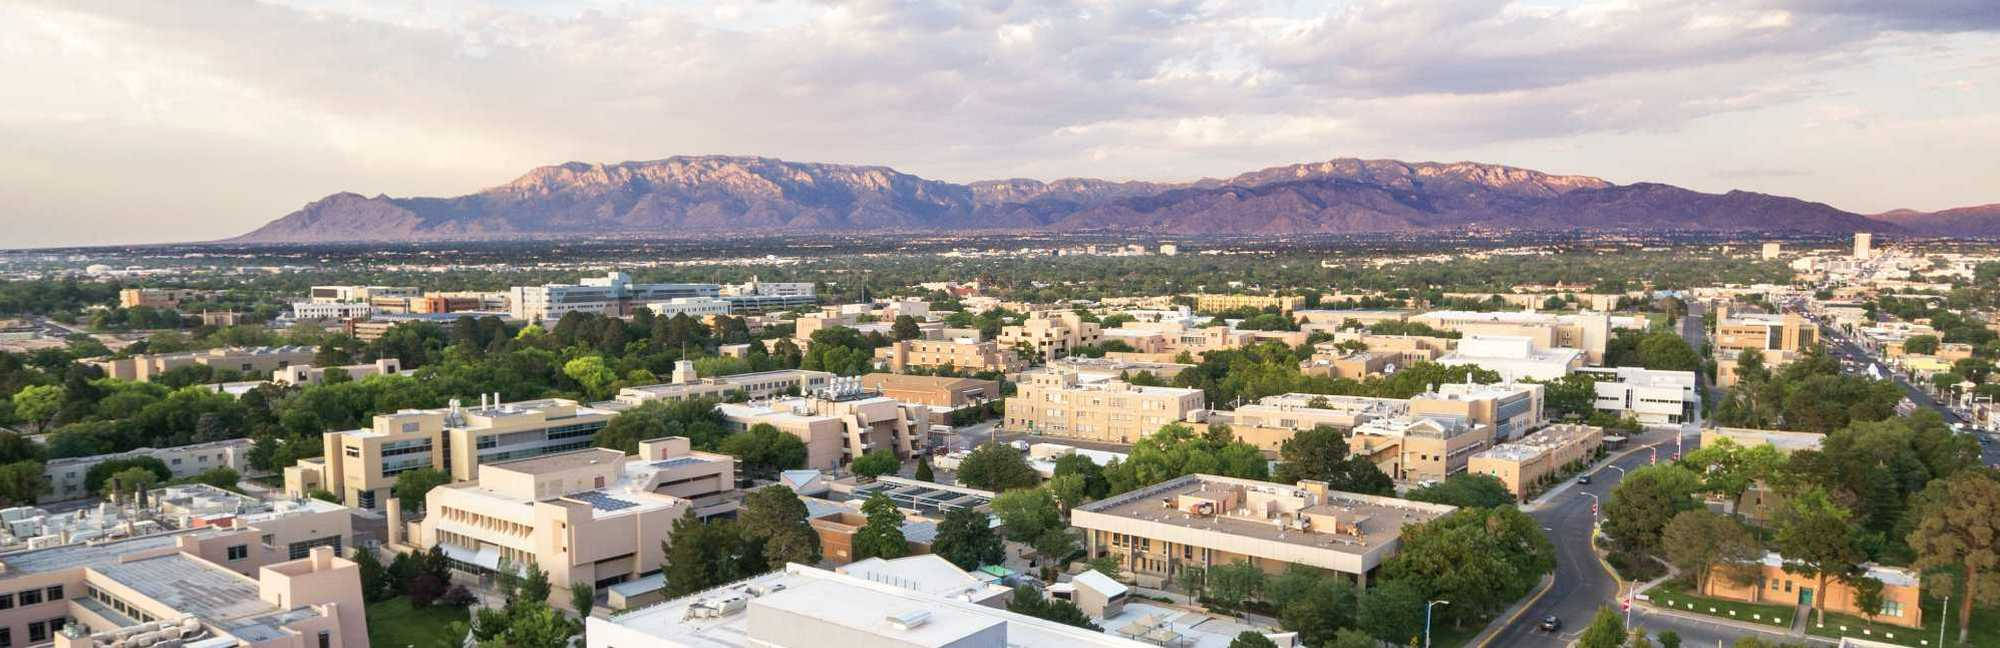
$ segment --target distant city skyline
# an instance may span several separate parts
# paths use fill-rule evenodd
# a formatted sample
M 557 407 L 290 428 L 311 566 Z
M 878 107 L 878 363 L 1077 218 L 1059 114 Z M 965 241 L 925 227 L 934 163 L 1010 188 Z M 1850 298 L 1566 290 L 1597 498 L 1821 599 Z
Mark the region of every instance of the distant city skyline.
M 1014 177 L 1185 180 L 1338 157 L 1485 162 L 1627 183 L 1653 180 L 1711 192 L 1739 189 L 1794 196 L 1859 213 L 2000 203 L 2000 2 L 1976 1 L 1771 0 L 1730 5 L 1674 0 L 1616 2 L 1446 1 L 909 4 L 869 1 L 626 2 L 489 0 L 106 3 L 85 6 L 32 0 L 0 7 L 0 136 L 11 144 L 0 156 L 1 247 L 206 240 L 240 234 L 334 191 L 447 197 L 501 184 L 536 166 L 575 160 L 606 163 L 700 154 L 761 155 L 799 161 L 886 165 L 919 176 L 959 182 Z

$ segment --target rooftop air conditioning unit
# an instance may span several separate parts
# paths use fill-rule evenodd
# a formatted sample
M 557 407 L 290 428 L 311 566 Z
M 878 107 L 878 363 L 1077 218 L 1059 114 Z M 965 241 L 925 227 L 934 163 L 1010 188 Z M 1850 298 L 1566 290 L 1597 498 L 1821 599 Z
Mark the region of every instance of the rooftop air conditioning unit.
M 890 625 L 898 630 L 907 631 L 924 625 L 930 617 L 930 612 L 925 610 L 910 610 L 889 615 L 886 619 Z

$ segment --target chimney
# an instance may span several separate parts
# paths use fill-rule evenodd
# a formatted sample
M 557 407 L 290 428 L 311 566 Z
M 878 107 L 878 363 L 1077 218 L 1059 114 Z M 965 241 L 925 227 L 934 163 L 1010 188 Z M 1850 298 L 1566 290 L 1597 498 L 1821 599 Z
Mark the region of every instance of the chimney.
M 311 548 L 309 557 L 314 572 L 322 572 L 331 570 L 333 563 L 334 553 L 331 547 L 322 546 Z
M 404 526 L 399 499 L 395 497 L 391 497 L 386 500 L 386 513 L 387 519 L 386 542 L 392 546 L 400 544 L 403 540 Z

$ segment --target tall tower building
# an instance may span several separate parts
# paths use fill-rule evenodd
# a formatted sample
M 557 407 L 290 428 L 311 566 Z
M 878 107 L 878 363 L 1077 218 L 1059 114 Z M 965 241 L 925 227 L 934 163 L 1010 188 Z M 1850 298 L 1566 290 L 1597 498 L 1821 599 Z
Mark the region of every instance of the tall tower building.
M 1767 242 L 1763 244 L 1761 256 L 1763 260 L 1773 260 L 1778 258 L 1781 254 L 1781 243 L 1775 242 Z
M 1853 253 L 1853 257 L 1858 260 L 1869 258 L 1872 254 L 1872 234 L 1865 232 L 1858 232 L 1854 234 Z

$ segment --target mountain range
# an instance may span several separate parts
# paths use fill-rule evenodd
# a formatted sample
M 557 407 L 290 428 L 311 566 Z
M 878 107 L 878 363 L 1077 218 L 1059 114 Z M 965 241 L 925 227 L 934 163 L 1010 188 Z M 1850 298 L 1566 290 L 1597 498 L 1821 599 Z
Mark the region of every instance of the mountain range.
M 2000 234 L 2000 204 L 1925 214 L 1904 209 L 1870 217 L 1795 198 L 1743 191 L 1710 194 L 1659 183 L 1617 184 L 1589 176 L 1559 175 L 1493 164 L 1344 159 L 1269 168 L 1228 178 L 1181 182 L 1012 179 L 955 183 L 927 179 L 880 166 L 792 162 L 764 157 L 678 156 L 660 160 L 601 164 L 574 162 L 537 168 L 506 184 L 464 196 L 395 198 L 342 192 L 320 199 L 231 241 L 269 243 L 438 240 L 620 235 L 650 237 L 827 231 L 1119 231 L 1160 234 L 1292 235 L 1447 230 L 1533 230 L 1847 232 L 1965 235 Z

